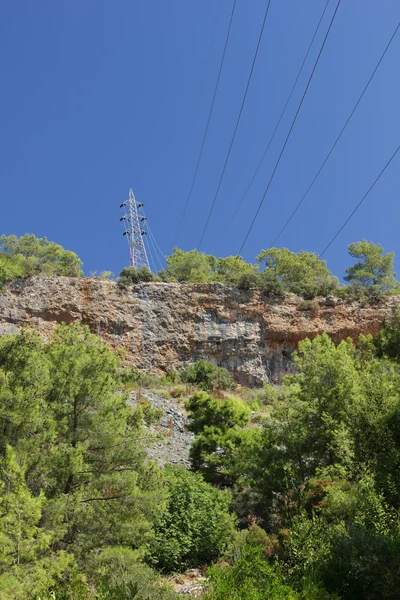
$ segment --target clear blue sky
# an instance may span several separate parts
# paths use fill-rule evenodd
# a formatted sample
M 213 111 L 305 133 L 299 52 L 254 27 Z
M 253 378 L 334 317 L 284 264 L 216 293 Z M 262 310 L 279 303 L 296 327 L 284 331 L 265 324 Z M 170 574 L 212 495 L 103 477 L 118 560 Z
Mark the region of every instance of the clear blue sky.
M 0 161 L 1 233 L 21 235 L 28 231 L 55 241 L 77 252 L 84 262 L 85 272 L 108 269 L 118 273 L 128 260 L 127 245 L 121 234 L 119 206 L 132 186 L 138 200 L 144 202 L 149 222 L 160 247 L 167 254 L 171 252 L 175 229 L 188 194 L 216 78 L 231 7 L 231 0 L 17 0 L 0 5 L 1 78 L 0 111 Z M 400 18 L 399 0 L 342 0 L 335 22 L 273 185 L 243 253 L 248 261 L 269 245 L 307 186 L 342 125 Z M 238 134 L 214 213 L 202 250 L 217 255 L 236 255 L 262 194 L 309 74 L 336 1 L 331 0 L 324 23 L 286 117 L 257 180 L 233 225 L 226 227 L 260 157 L 284 103 L 326 0 L 273 0 Z M 318 182 L 280 241 L 281 246 L 320 252 L 371 183 L 400 141 L 400 36 L 399 32 L 368 92 Z M 197 246 L 221 171 L 241 101 L 267 0 L 238 0 L 222 78 L 198 179 L 177 245 L 187 250 Z M 396 252 L 396 266 L 400 275 L 399 192 L 400 155 L 324 258 L 339 277 L 349 263 L 346 245 L 363 237 Z

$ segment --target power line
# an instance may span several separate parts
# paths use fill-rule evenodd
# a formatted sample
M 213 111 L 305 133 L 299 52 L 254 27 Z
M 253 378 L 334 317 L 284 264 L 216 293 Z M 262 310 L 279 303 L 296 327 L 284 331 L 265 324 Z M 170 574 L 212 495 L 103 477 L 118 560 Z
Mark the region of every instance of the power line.
M 400 27 L 400 21 L 396 27 L 389 41 L 379 59 L 379 60 L 360 95 L 351 112 L 340 132 L 316 174 L 311 183 L 286 222 L 274 240 L 270 245 L 269 248 L 273 247 L 283 232 L 287 227 L 307 196 L 320 174 L 331 155 L 356 110 L 368 88 L 378 69 L 397 32 Z
M 266 188 L 261 199 L 255 214 L 238 253 L 239 254 L 241 253 L 251 232 L 270 187 L 283 154 L 291 134 L 301 108 L 305 98 L 314 74 L 323 50 L 331 29 L 339 7 L 342 0 L 338 0 L 335 10 L 326 33 L 322 44 L 306 86 L 305 90 L 302 97 L 292 122 L 288 133 L 274 168 Z
M 310 52 L 316 36 L 321 24 L 330 0 L 327 0 L 307 50 L 303 60 L 289 94 L 285 104 L 263 154 L 253 175 L 247 188 L 234 212 L 228 227 L 230 226 L 238 213 L 248 193 L 251 188 L 256 177 L 263 163 L 275 136 L 290 101 Z
M 320 259 L 329 248 L 335 240 L 354 215 L 366 198 L 372 190 L 380 178 L 386 170 L 400 149 L 400 146 L 398 146 L 377 177 L 368 190 L 343 224 L 319 256 Z
M 181 227 L 186 214 L 197 176 L 201 160 L 208 132 L 211 118 L 220 81 L 222 70 L 225 59 L 226 52 L 229 39 L 237 0 L 234 0 L 232 7 L 229 24 L 226 36 L 224 47 L 217 78 L 214 90 L 211 104 L 202 141 L 198 158 L 189 192 L 177 229 L 174 239 L 173 245 L 174 247 Z
M 270 6 L 272 0 L 268 0 L 268 2 L 265 13 L 256 48 L 245 91 L 236 123 L 231 141 L 216 191 L 213 200 L 202 235 L 198 247 L 200 249 L 203 240 L 209 224 L 219 192 L 224 176 L 234 142 L 245 103 L 250 85 L 256 61 L 264 30 Z

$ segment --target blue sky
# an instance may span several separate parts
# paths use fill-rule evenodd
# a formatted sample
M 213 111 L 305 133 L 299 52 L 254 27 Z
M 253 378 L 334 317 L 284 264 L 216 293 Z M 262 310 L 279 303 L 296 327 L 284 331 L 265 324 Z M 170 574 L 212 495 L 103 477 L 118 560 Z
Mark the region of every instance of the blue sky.
M 0 109 L 0 164 L 1 232 L 45 236 L 80 254 L 86 272 L 109 269 L 117 273 L 128 263 L 127 243 L 121 234 L 119 206 L 132 186 L 138 200 L 143 202 L 152 231 L 165 255 L 171 252 L 176 229 L 190 187 L 214 87 L 231 9 L 231 0 L 15 0 L 0 7 L 1 82 Z M 263 248 L 268 247 L 308 185 L 343 124 L 400 19 L 399 0 L 343 0 L 302 109 L 264 205 L 242 255 L 249 261 Z M 219 256 L 237 254 L 270 175 L 307 80 L 336 2 L 332 0 L 289 109 L 256 181 L 234 222 L 227 227 L 276 123 L 326 0 L 273 0 L 237 137 L 202 250 Z M 278 243 L 295 250 L 321 251 L 378 174 L 400 141 L 399 32 L 346 132 L 306 201 Z M 188 251 L 198 245 L 227 151 L 245 87 L 267 0 L 238 0 L 230 41 L 198 178 L 177 244 Z M 341 277 L 348 263 L 347 244 L 365 238 L 396 252 L 396 267 L 400 275 L 399 196 L 400 155 L 325 256 L 332 271 Z

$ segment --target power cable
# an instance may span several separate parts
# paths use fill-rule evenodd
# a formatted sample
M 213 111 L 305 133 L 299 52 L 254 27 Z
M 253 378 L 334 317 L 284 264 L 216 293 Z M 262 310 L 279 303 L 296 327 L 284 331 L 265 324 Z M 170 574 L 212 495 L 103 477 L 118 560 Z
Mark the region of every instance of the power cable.
M 315 62 L 313 68 L 297 110 L 293 119 L 288 133 L 268 183 L 246 235 L 238 253 L 239 254 L 241 253 L 251 232 L 272 182 L 286 147 L 301 108 L 305 98 L 314 74 L 323 50 L 330 32 L 339 7 L 342 0 L 338 0 L 336 7 L 317 57 Z
M 343 224 L 319 256 L 320 259 L 326 252 L 341 232 L 351 219 L 367 197 L 388 167 L 400 149 L 399 145 L 374 181 L 368 190 Z
M 225 161 L 219 181 L 208 216 L 198 247 L 200 251 L 200 248 L 209 224 L 219 192 L 224 176 L 234 142 L 238 128 L 245 103 L 250 85 L 256 61 L 264 30 L 271 2 L 271 0 L 268 0 L 268 2 L 259 36 L 258 42 L 255 51 L 251 68 L 246 87 L 237 119 L 233 134 Z
M 350 114 L 340 132 L 316 174 L 311 183 L 286 222 L 278 234 L 270 245 L 269 249 L 274 246 L 277 241 L 289 224 L 307 196 L 316 181 L 332 153 L 345 130 L 367 90 L 393 40 L 400 27 L 400 21 L 396 27 L 389 41 L 380 57 L 380 58 L 354 106 Z
M 198 172 L 204 148 L 209 128 L 211 118 L 219 85 L 229 39 L 237 0 L 234 0 L 232 7 L 229 24 L 227 32 L 222 56 L 213 95 L 204 133 L 196 166 L 189 192 L 175 235 L 173 245 L 174 247 L 183 222 L 185 217 L 194 187 Z
M 228 225 L 228 228 L 232 224 L 250 190 L 257 175 L 263 163 L 275 136 L 293 94 L 310 52 L 316 36 L 321 24 L 330 0 L 327 0 L 322 12 L 310 43 L 291 89 L 285 104 L 263 154 L 246 190 L 241 199 Z

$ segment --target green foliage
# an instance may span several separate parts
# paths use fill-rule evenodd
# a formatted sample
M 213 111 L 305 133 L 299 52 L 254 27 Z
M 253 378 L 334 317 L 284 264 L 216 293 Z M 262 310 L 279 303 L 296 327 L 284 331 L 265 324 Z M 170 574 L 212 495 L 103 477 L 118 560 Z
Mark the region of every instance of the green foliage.
M 210 598 L 236 597 L 241 598 L 273 597 L 267 578 L 262 583 L 246 579 L 264 569 L 273 569 L 284 589 L 280 594 L 292 593 L 294 598 L 331 598 L 376 600 L 397 597 L 400 577 L 400 421 L 399 316 L 395 313 L 392 322 L 386 324 L 376 340 L 361 336 L 356 347 L 350 339 L 336 345 L 325 335 L 301 342 L 294 357 L 295 375 L 287 376 L 280 390 L 267 388 L 258 397 L 259 404 L 265 404 L 263 426 L 248 430 L 243 422 L 217 424 L 218 406 L 204 395 L 193 400 L 196 417 L 193 430 L 197 434 L 191 449 L 192 467 L 201 471 L 208 480 L 232 489 L 232 505 L 242 525 L 260 523 L 265 531 L 256 530 L 255 538 L 262 546 L 261 560 L 270 559 L 260 566 L 254 556 L 247 566 L 240 562 L 242 555 L 237 547 L 229 555 L 230 566 L 212 567 Z M 237 564 L 241 564 L 240 577 L 234 575 Z
M 394 258 L 394 252 L 384 254 L 384 250 L 382 246 L 363 240 L 363 241 L 351 243 L 348 247 L 350 256 L 360 260 L 351 267 L 346 269 L 346 275 L 344 279 L 353 285 L 357 285 L 369 287 L 373 286 L 377 286 L 384 291 L 389 291 L 398 288 L 398 283 L 395 278 L 393 266 Z
M 334 292 L 338 287 L 339 283 L 336 277 L 334 277 L 326 267 L 326 262 L 319 259 L 317 255 L 313 253 L 302 251 L 298 253 L 292 252 L 285 248 L 270 248 L 272 249 L 262 251 L 257 257 L 257 261 L 261 263 L 265 263 L 266 271 L 279 279 L 285 291 L 295 293 L 308 299 L 312 299 L 316 296 L 325 296 Z
M 149 567 L 141 562 L 139 553 L 128 547 L 115 546 L 106 548 L 94 557 L 90 566 L 93 578 L 96 582 L 99 600 L 173 600 L 176 596 L 168 585 L 162 583 L 155 572 Z
M 16 269 L 16 277 L 21 276 L 26 277 L 35 275 L 62 276 L 78 277 L 82 275 L 81 267 L 82 263 L 75 253 L 64 249 L 62 246 L 50 241 L 46 237 L 38 238 L 32 234 L 25 234 L 19 238 L 14 235 L 7 236 L 5 235 L 0 236 L 0 255 L 4 258 L 5 256 L 10 257 L 13 264 L 12 269 Z M 8 263 L 8 272 L 10 268 L 10 260 Z M 2 268 L 0 267 L 0 281 Z
M 302 582 L 302 588 L 299 592 L 286 583 L 284 578 L 277 565 L 269 562 L 264 555 L 261 546 L 245 541 L 240 547 L 237 556 L 232 565 L 219 567 L 215 566 L 209 569 L 207 574 L 210 580 L 209 589 L 205 596 L 205 600 L 224 600 L 228 599 L 247 600 L 299 600 L 303 599 L 312 600 L 326 600 L 335 598 L 318 586 L 311 583 Z
M 24 468 L 19 465 L 12 447 L 6 446 L 3 456 L 0 460 L 0 597 L 5 599 L 17 599 L 39 594 L 46 590 L 62 578 L 63 571 L 71 566 L 71 558 L 63 552 L 51 553 L 51 546 L 54 536 L 53 532 L 45 530 L 39 526 L 39 522 L 42 517 L 46 501 L 43 494 L 33 497 L 26 484 Z
M 129 387 L 130 379 L 141 380 L 142 374 L 130 369 L 121 369 L 120 359 L 85 326 L 58 326 L 46 342 L 35 332 L 23 330 L 18 334 L 0 338 L 0 532 L 0 597 L 5 599 L 52 598 L 62 600 L 161 599 L 170 600 L 176 596 L 143 561 L 147 559 L 163 570 L 182 569 L 187 565 L 200 566 L 217 559 L 226 548 L 234 532 L 235 518 L 229 514 L 230 495 L 205 483 L 200 476 L 181 469 L 162 470 L 147 460 L 144 446 L 149 437 L 143 425 L 151 423 L 157 410 L 140 398 L 133 409 L 121 388 Z M 224 421 L 233 422 L 227 410 Z
M 250 415 L 250 411 L 243 401 L 236 398 L 228 398 L 223 400 L 211 397 L 205 392 L 195 392 L 188 400 L 185 405 L 188 411 L 190 421 L 188 426 L 189 430 L 197 434 L 204 430 L 205 426 L 213 426 L 221 430 L 225 430 L 237 426 L 245 426 L 249 421 Z
M 23 262 L 20 258 L 6 254 L 0 252 L 0 286 L 8 282 L 19 278 L 24 276 Z
M 186 403 L 189 419 L 188 429 L 198 435 L 191 446 L 190 455 L 193 468 L 201 472 L 208 481 L 228 481 L 234 474 L 235 470 L 230 463 L 235 463 L 238 453 L 243 452 L 245 445 L 253 447 L 255 434 L 250 431 L 244 431 L 240 428 L 248 424 L 250 417 L 250 411 L 244 402 L 237 398 L 230 398 L 223 400 L 213 398 L 204 392 L 197 392 L 191 396 Z
M 378 357 L 385 357 L 400 362 L 400 309 L 398 308 L 393 311 L 392 319 L 388 322 L 384 322 L 379 332 L 374 341 Z
M 167 508 L 156 527 L 155 539 L 151 550 L 154 563 L 163 571 L 176 571 L 189 567 L 203 565 L 217 559 L 225 550 L 233 537 L 234 532 L 235 519 L 229 512 L 230 497 L 228 493 L 219 491 L 204 481 L 200 475 L 192 473 L 181 467 L 167 468 Z
M 126 285 L 137 284 L 143 282 L 147 282 L 156 281 L 160 279 L 155 275 L 145 266 L 138 269 L 135 267 L 131 266 L 129 267 L 125 267 L 121 272 L 119 276 L 118 283 L 122 285 Z
M 180 377 L 183 382 L 195 385 L 204 390 L 231 390 L 235 388 L 235 384 L 231 375 L 225 368 L 219 367 L 210 362 L 203 360 L 199 360 L 186 366 L 180 373 Z
M 237 284 L 239 289 L 246 291 L 259 289 L 264 295 L 271 298 L 282 299 L 285 292 L 284 287 L 280 279 L 272 269 L 266 269 L 260 272 L 256 271 L 245 273 L 240 277 Z
M 236 285 L 242 276 L 257 272 L 257 267 L 245 262 L 241 256 L 233 256 L 221 258 L 217 258 L 211 255 L 207 255 L 196 250 L 185 252 L 179 248 L 175 247 L 172 255 L 167 257 L 167 269 L 159 273 L 160 277 L 166 281 L 170 281 L 200 283 L 213 283 L 217 282 L 229 285 Z
M 166 257 L 167 265 L 167 269 L 159 273 L 160 277 L 166 281 L 188 282 L 199 283 L 206 283 L 210 281 L 211 263 L 211 257 L 196 250 L 186 252 L 174 246 L 172 255 Z

